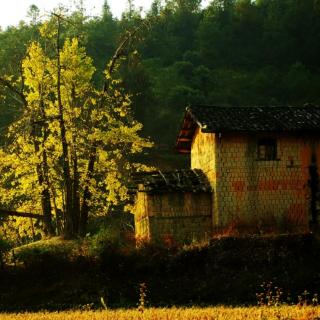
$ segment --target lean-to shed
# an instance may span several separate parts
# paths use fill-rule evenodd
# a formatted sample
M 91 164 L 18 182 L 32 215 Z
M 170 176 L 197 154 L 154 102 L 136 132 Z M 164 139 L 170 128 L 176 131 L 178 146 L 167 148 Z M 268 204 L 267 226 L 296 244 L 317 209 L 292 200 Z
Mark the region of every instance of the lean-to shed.
M 212 219 L 211 212 L 212 190 L 208 180 L 201 170 L 198 169 L 190 170 L 177 170 L 169 172 L 153 171 L 155 172 L 144 173 L 141 177 L 136 176 L 136 181 L 138 184 L 138 189 L 135 206 L 135 219 L 136 237 L 144 239 L 160 240 L 171 239 L 178 241 L 187 242 L 193 239 L 201 239 L 211 236 L 212 230 Z

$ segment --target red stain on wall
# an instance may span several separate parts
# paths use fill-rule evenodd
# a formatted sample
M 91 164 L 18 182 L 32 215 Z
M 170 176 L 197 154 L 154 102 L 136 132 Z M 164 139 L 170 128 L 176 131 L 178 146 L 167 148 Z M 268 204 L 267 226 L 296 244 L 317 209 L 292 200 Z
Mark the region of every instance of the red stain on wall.
M 242 180 L 232 182 L 231 187 L 233 192 L 257 191 L 272 191 L 283 190 L 298 191 L 302 191 L 305 189 L 307 181 L 303 180 L 293 179 L 282 179 L 278 180 L 259 181 L 258 184 L 254 185 L 249 185 L 244 181 L 240 181 Z
M 306 168 L 310 165 L 311 159 L 311 147 L 309 146 L 304 146 L 301 150 L 300 154 L 301 166 L 302 168 Z
M 233 191 L 238 192 L 242 192 L 246 191 L 246 185 L 245 181 L 236 181 L 232 183 L 232 187 Z
M 307 209 L 305 204 L 293 204 L 289 206 L 288 211 L 288 216 L 287 214 L 289 224 L 294 225 L 307 226 L 308 224 L 308 218 Z

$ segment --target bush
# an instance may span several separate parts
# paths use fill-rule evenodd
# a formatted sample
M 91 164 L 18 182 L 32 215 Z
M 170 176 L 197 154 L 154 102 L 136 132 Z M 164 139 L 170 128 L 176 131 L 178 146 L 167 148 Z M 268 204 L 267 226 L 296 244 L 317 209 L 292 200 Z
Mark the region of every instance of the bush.
M 52 266 L 68 260 L 72 257 L 72 251 L 76 244 L 72 241 L 66 241 L 57 237 L 47 240 L 43 240 L 32 243 L 16 248 L 13 253 L 12 258 L 15 262 L 19 262 L 24 264 L 26 266 L 34 266 L 39 265 Z
M 99 223 L 99 228 L 92 228 L 94 221 L 90 223 L 89 227 L 95 231 L 91 236 L 87 237 L 88 243 L 88 248 L 89 254 L 96 256 L 100 256 L 102 253 L 111 248 L 116 251 L 129 249 L 129 250 L 135 247 L 134 231 L 132 227 L 133 221 L 131 216 L 127 214 L 114 214 L 116 215 L 105 217 L 101 217 L 101 219 L 98 219 Z
M 11 245 L 10 242 L 4 239 L 0 238 L 0 268 L 2 269 L 4 266 L 4 259 L 7 252 L 11 249 Z
M 120 251 L 124 249 L 134 248 L 134 238 L 131 239 L 129 234 L 112 226 L 104 226 L 94 235 L 88 239 L 89 241 L 89 254 L 99 256 L 103 252 L 108 249 L 112 248 L 112 250 Z

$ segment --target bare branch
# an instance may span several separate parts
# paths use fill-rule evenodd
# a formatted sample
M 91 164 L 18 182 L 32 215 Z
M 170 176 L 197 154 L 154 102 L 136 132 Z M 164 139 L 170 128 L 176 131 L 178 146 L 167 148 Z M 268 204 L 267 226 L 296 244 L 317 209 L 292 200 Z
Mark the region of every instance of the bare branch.
M 139 32 L 145 27 L 147 26 L 147 23 L 143 22 L 137 27 L 132 31 L 127 31 L 124 39 L 120 44 L 116 50 L 113 56 L 110 61 L 109 65 L 108 66 L 108 71 L 110 75 L 113 71 L 114 71 L 116 63 L 121 57 L 125 56 L 125 50 L 130 40 L 132 40 L 136 35 Z M 104 93 L 107 89 L 107 83 L 105 83 L 104 88 Z
M 15 88 L 11 82 L 1 77 L 0 78 L 0 84 L 6 87 L 14 93 L 20 97 L 21 101 L 24 105 L 25 106 L 27 106 L 27 101 L 23 93 L 24 92 L 22 92 Z

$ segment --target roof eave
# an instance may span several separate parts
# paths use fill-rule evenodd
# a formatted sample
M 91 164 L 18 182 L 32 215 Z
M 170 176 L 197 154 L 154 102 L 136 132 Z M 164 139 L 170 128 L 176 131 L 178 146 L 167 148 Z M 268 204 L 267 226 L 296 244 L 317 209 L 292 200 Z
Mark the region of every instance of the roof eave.
M 240 134 L 251 133 L 249 134 L 256 133 L 275 133 L 282 134 L 286 133 L 291 134 L 302 134 L 304 133 L 309 134 L 315 134 L 320 135 L 320 130 L 316 129 L 283 129 L 267 130 L 257 129 L 253 130 L 235 129 L 222 128 L 212 129 L 211 129 L 206 128 L 201 130 L 202 133 L 236 133 Z
M 181 128 L 178 135 L 176 142 L 176 149 L 179 153 L 186 154 L 191 152 L 191 146 L 193 138 L 195 132 L 197 127 L 198 127 L 202 130 L 206 130 L 206 126 L 200 123 L 196 117 L 192 114 L 191 109 L 190 107 L 186 107 L 186 109 L 182 122 Z

